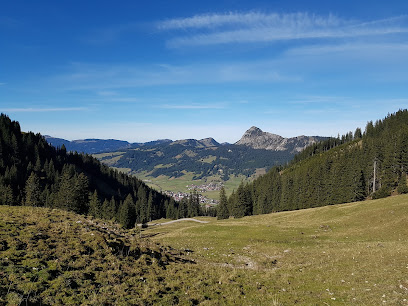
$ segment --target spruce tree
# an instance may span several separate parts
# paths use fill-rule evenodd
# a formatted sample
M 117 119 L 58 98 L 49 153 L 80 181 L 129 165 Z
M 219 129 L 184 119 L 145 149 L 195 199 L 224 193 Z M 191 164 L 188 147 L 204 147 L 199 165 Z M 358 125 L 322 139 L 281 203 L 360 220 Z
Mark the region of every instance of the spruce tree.
M 247 209 L 247 197 L 243 183 L 242 181 L 238 188 L 236 194 L 236 199 L 233 208 L 232 215 L 236 218 L 240 218 L 246 215 Z
M 0 204 L 3 205 L 14 205 L 15 200 L 14 199 L 13 190 L 11 186 L 10 185 L 6 185 L 0 184 Z
M 397 190 L 399 194 L 403 194 L 408 193 L 407 176 L 405 173 L 402 173 L 399 181 Z
M 178 210 L 178 218 L 186 218 L 188 213 L 188 201 L 184 196 L 179 203 Z
M 89 193 L 88 188 L 89 182 L 87 177 L 85 174 L 81 173 L 76 177 L 74 189 L 75 195 L 75 211 L 79 213 L 87 213 L 89 208 Z
M 38 177 L 33 171 L 27 180 L 25 187 L 25 205 L 34 206 L 40 206 L 41 204 L 41 193 L 40 182 Z
M 138 222 L 142 223 L 142 224 L 147 222 L 149 217 L 148 214 L 148 200 L 145 188 L 141 185 L 137 193 L 137 200 L 136 207 L 138 218 Z
M 229 214 L 227 205 L 228 205 L 226 196 L 225 189 L 223 186 L 220 191 L 220 200 L 219 204 L 217 208 L 217 219 L 222 220 L 220 219 L 225 219 L 229 218 Z
M 109 200 L 105 199 L 103 202 L 102 207 L 102 218 L 110 220 L 112 219 L 112 211 L 111 206 Z
M 128 195 L 123 203 L 119 209 L 119 221 L 122 225 L 124 228 L 129 229 L 134 227 L 135 225 L 136 219 L 135 208 L 132 197 L 129 193 Z
M 89 214 L 95 217 L 100 218 L 102 217 L 102 205 L 99 199 L 99 197 L 96 189 L 93 194 L 92 194 L 90 198 L 89 209 Z
M 166 212 L 166 218 L 169 219 L 177 219 L 178 217 L 177 211 L 174 199 L 172 198 L 171 198 L 167 207 Z
M 153 193 L 150 191 L 147 204 L 147 212 L 146 217 L 147 215 L 147 221 L 152 221 L 152 220 L 155 216 L 154 206 L 153 201 Z

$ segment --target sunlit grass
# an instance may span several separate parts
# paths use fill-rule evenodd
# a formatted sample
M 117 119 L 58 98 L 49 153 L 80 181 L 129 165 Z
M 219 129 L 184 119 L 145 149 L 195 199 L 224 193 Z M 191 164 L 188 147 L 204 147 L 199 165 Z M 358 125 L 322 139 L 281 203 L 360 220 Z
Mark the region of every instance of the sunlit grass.
M 31 303 L 56 304 L 129 304 L 190 305 L 194 304 L 217 305 L 408 305 L 408 195 L 371 201 L 218 221 L 214 218 L 199 217 L 210 223 L 183 222 L 148 227 L 139 234 L 137 229 L 126 232 L 112 224 L 62 211 L 41 208 L 0 206 L 0 305 L 8 301 L 11 305 Z M 134 250 L 130 254 L 120 250 Z M 162 219 L 155 223 L 169 221 Z
M 265 215 L 218 221 L 214 219 L 208 224 L 178 223 L 160 228 L 147 229 L 145 233 L 158 234 L 151 239 L 179 248 L 191 250 L 192 256 L 204 267 L 215 269 L 228 267 L 231 272 L 238 269 L 242 285 L 259 283 L 256 287 L 249 287 L 245 298 L 255 301 L 261 297 L 270 303 L 276 295 L 282 304 L 302 303 L 307 304 L 349 304 L 376 305 L 385 303 L 406 305 L 408 297 L 408 278 L 408 196 L 398 196 L 380 200 Z

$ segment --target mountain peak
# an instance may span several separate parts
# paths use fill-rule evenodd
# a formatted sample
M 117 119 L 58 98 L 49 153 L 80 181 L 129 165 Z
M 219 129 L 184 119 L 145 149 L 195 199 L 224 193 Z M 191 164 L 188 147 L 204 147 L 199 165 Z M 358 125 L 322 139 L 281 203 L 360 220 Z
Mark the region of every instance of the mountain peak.
M 259 128 L 255 126 L 253 126 L 244 133 L 247 135 L 262 135 L 264 132 Z
M 239 141 L 234 144 L 239 145 L 243 145 L 251 147 L 255 149 L 263 149 L 277 151 L 289 151 L 292 153 L 296 153 L 300 151 L 309 145 L 323 139 L 323 137 L 315 137 L 301 136 L 290 138 L 285 138 L 279 135 L 274 134 L 266 132 L 264 132 L 257 127 L 253 126 L 246 131 Z

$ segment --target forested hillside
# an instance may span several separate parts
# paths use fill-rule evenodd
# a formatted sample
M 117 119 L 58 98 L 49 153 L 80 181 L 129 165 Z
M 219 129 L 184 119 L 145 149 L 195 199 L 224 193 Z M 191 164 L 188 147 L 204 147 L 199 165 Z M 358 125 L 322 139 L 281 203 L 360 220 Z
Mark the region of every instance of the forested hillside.
M 408 110 L 401 110 L 393 114 L 389 114 L 385 119 L 368 123 L 363 134 L 359 127 L 354 134 L 351 132 L 338 139 L 330 139 L 311 146 L 297 156 L 292 163 L 285 167 L 276 167 L 250 184 L 240 186 L 231 196 L 228 200 L 228 205 L 224 201 L 223 206 L 228 206 L 228 212 L 225 216 L 231 215 L 237 217 L 246 215 L 267 213 L 275 211 L 293 210 L 326 205 L 358 201 L 368 197 L 377 198 L 389 196 L 392 192 L 407 193 L 408 145 Z
M 43 206 L 54 208 L 61 208 L 83 214 L 88 214 L 102 218 L 116 220 L 126 227 L 133 227 L 136 222 L 142 222 L 163 217 L 178 218 L 178 204 L 171 198 L 151 189 L 138 179 L 113 170 L 89 155 L 82 155 L 75 153 L 67 153 L 65 147 L 57 148 L 52 147 L 40 134 L 26 133 L 21 132 L 19 123 L 2 114 L 0 118 L 0 204 L 15 205 Z
M 52 137 L 46 135 L 44 136 L 48 143 L 49 143 L 55 147 L 62 147 L 63 144 L 66 147 L 67 151 L 89 154 L 93 154 L 103 152 L 111 151 L 115 151 L 124 148 L 128 148 L 134 145 L 126 141 L 117 140 L 113 139 L 86 139 L 69 141 L 64 139 Z
M 110 156 L 102 157 L 100 161 L 109 163 L 109 165 L 120 168 L 129 168 L 136 174 L 141 171 L 147 171 L 152 178 L 162 175 L 173 177 L 179 177 L 183 175 L 183 171 L 194 172 L 194 179 L 198 179 L 209 176 L 218 175 L 225 181 L 229 179 L 230 175 L 244 175 L 249 177 L 254 174 L 257 168 L 264 168 L 268 169 L 276 165 L 284 164 L 293 158 L 293 154 L 286 152 L 278 151 L 258 150 L 244 146 L 232 145 L 225 145 L 210 147 L 199 147 L 186 143 L 176 143 L 172 144 L 161 144 L 153 146 L 147 146 L 134 149 L 127 149 L 119 158 L 116 156 Z M 118 159 L 114 162 L 110 164 L 109 159 L 114 159 Z

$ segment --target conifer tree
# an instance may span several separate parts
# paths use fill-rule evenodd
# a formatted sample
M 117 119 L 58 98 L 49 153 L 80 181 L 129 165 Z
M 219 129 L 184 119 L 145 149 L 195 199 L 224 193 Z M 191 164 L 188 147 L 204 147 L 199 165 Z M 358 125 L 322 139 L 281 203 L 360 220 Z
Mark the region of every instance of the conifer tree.
M 407 177 L 406 173 L 402 173 L 399 181 L 397 190 L 399 194 L 403 194 L 408 193 Z
M 13 191 L 10 185 L 6 185 L 0 184 L 0 204 L 3 205 L 13 205 L 14 203 L 14 198 Z
M 117 203 L 114 196 L 112 196 L 110 201 L 109 202 L 108 210 L 107 211 L 107 215 L 110 220 L 114 220 L 115 218 L 116 213 L 117 209 Z
M 217 208 L 217 219 L 222 220 L 220 219 L 225 219 L 229 218 L 229 214 L 227 205 L 227 199 L 224 186 L 222 187 L 220 191 L 220 200 L 219 204 Z
M 105 199 L 103 202 L 102 207 L 102 218 L 110 220 L 113 218 L 112 215 L 112 211 L 111 206 L 109 200 Z
M 135 206 L 133 202 L 132 196 L 129 193 L 128 195 L 123 203 L 119 209 L 119 221 L 122 225 L 124 228 L 129 229 L 134 227 L 136 221 Z
M 99 199 L 99 197 L 96 189 L 93 194 L 92 194 L 90 198 L 89 209 L 89 214 L 95 216 L 93 217 L 101 218 L 103 214 L 102 211 L 102 205 Z
M 147 222 L 148 220 L 148 200 L 145 189 L 142 185 L 138 190 L 137 195 L 136 212 L 138 216 L 138 222 L 142 223 L 143 224 Z
M 175 202 L 173 198 L 171 198 L 168 204 L 166 211 L 166 218 L 169 219 L 177 219 L 178 217 L 177 210 L 175 206 Z
M 41 204 L 41 193 L 40 182 L 38 177 L 33 171 L 27 180 L 25 187 L 25 204 L 31 206 L 40 206 Z
M 191 217 L 198 216 L 199 214 L 200 207 L 199 200 L 199 195 L 195 189 L 194 192 L 190 193 L 189 198 L 187 204 L 187 217 Z
M 147 212 L 146 217 L 147 215 L 147 221 L 153 221 L 151 220 L 155 217 L 155 213 L 153 203 L 153 193 L 150 191 L 147 204 Z
M 178 218 L 186 218 L 188 213 L 188 201 L 184 196 L 179 203 L 178 210 Z
M 89 182 L 87 177 L 85 174 L 81 173 L 76 177 L 75 182 L 74 190 L 75 194 L 75 211 L 79 213 L 87 213 L 89 208 L 89 193 L 88 188 Z
M 66 167 L 63 171 L 63 172 L 60 179 L 58 195 L 56 199 L 55 207 L 56 205 L 56 207 L 68 210 L 72 210 L 76 211 L 75 195 L 74 188 L 73 178 L 71 176 L 70 171 L 68 167 Z
M 242 181 L 238 188 L 236 194 L 236 199 L 233 208 L 232 215 L 236 218 L 240 218 L 246 215 L 247 211 L 247 205 L 248 205 L 247 201 L 247 197 L 243 183 Z

